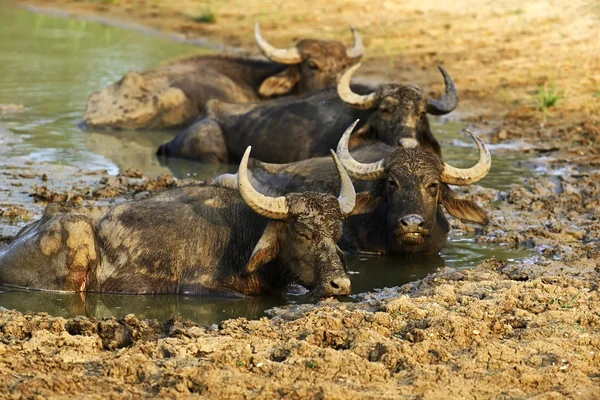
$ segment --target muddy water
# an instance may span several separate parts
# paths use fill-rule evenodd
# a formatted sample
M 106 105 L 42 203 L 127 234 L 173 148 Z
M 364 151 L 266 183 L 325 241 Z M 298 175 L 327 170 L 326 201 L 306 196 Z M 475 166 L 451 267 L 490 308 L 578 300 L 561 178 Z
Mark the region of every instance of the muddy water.
M 86 98 L 90 93 L 117 80 L 127 71 L 147 69 L 168 59 L 206 51 L 197 47 L 131 31 L 84 21 L 64 19 L 11 8 L 0 0 L 0 104 L 13 103 L 26 105 L 23 112 L 0 115 L 0 137 L 6 131 L 18 139 L 9 146 L 0 146 L 0 164 L 10 165 L 11 158 L 26 157 L 31 160 L 69 165 L 84 169 L 105 169 L 114 173 L 127 168 L 137 168 L 150 175 L 171 172 L 179 177 L 195 176 L 199 180 L 236 167 L 208 167 L 183 161 L 170 162 L 169 169 L 160 165 L 154 154 L 156 147 L 177 133 L 168 131 L 134 132 L 82 132 L 76 127 L 84 111 Z M 264 316 L 264 311 L 276 305 L 302 303 L 311 299 L 298 287 L 286 294 L 241 300 L 224 300 L 185 296 L 127 296 L 90 294 L 86 295 L 23 291 L 0 287 L 0 306 L 21 311 L 41 311 L 66 317 L 80 315 L 104 317 L 135 313 L 144 318 L 166 319 L 178 314 L 203 324 L 212 324 L 231 317 L 242 316 L 253 318 Z M 384 257 L 352 256 L 348 258 L 354 293 L 398 285 L 420 278 L 441 267 L 468 268 L 487 258 L 510 259 L 525 257 L 528 253 L 523 250 L 477 244 L 471 238 L 450 238 L 449 244 L 439 256 L 411 259 Z M 457 166 L 467 166 L 478 158 L 475 149 L 461 132 L 461 123 L 434 122 L 433 128 L 443 145 L 445 158 Z M 527 174 L 519 166 L 519 159 L 495 156 L 491 173 L 480 183 L 486 187 L 504 188 Z

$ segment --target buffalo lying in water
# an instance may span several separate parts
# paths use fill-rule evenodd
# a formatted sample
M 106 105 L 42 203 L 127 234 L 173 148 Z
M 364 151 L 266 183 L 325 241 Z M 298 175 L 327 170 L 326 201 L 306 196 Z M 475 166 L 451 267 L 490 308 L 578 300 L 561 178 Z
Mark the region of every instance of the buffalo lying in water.
M 262 195 L 253 188 L 247 178 L 248 149 L 239 167 L 239 184 L 237 189 L 197 185 L 185 186 L 159 193 L 147 199 L 123 203 L 115 206 L 70 208 L 49 205 L 41 219 L 22 229 L 12 243 L 0 253 L 0 283 L 32 289 L 121 293 L 168 293 L 219 296 L 254 295 L 282 290 L 288 284 L 294 282 L 307 287 L 315 297 L 350 294 L 350 286 L 343 254 L 336 244 L 342 234 L 342 219 L 354 210 L 355 192 L 350 179 L 333 153 L 341 182 L 339 199 L 332 195 L 312 192 L 294 193 L 275 198 Z
M 380 143 L 368 144 L 348 152 L 348 142 L 356 121 L 344 134 L 340 140 L 337 151 L 341 161 L 351 177 L 355 179 L 355 187 L 362 192 L 357 195 L 357 208 L 368 212 L 350 217 L 344 224 L 344 234 L 339 246 L 346 251 L 384 254 L 395 253 L 412 253 L 433 254 L 438 252 L 446 242 L 449 225 L 440 204 L 452 215 L 457 218 L 485 225 L 489 221 L 485 212 L 472 201 L 458 198 L 448 185 L 467 185 L 477 182 L 485 176 L 491 167 L 491 158 L 485 143 L 473 133 L 469 133 L 478 146 L 479 160 L 475 166 L 465 169 L 458 169 L 444 162 L 440 156 L 420 148 L 391 147 Z M 289 164 L 270 164 L 252 160 L 252 170 L 251 183 L 264 193 L 276 194 L 280 192 L 310 190 L 332 192 L 340 188 L 331 178 L 334 166 L 327 158 L 322 157 Z M 214 185 L 231 186 L 237 182 L 237 175 L 225 174 L 215 178 Z
M 440 66 L 447 90 L 440 100 L 431 99 L 419 88 L 413 85 L 381 84 L 374 93 L 363 85 L 350 88 L 349 81 L 358 65 L 348 70 L 339 81 L 337 88 L 330 88 L 298 98 L 277 99 L 257 104 L 236 105 L 215 100 L 208 102 L 206 116 L 166 144 L 161 145 L 156 153 L 161 156 L 183 158 L 212 163 L 234 163 L 239 161 L 246 146 L 251 145 L 255 147 L 255 157 L 266 162 L 281 163 L 297 161 L 324 155 L 337 144 L 344 129 L 357 119 L 365 122 L 360 124 L 354 141 L 358 143 L 370 138 L 392 146 L 401 145 L 408 147 L 419 146 L 441 156 L 440 146 L 430 130 L 427 114 L 439 115 L 451 112 L 458 102 L 458 96 L 453 82 L 448 73 Z
M 101 127 L 131 129 L 179 127 L 189 125 L 203 111 L 207 100 L 214 99 L 237 103 L 255 102 L 262 98 L 281 95 L 306 93 L 335 85 L 338 77 L 348 66 L 357 62 L 363 55 L 362 38 L 353 28 L 354 46 L 348 50 L 341 42 L 310 39 L 300 40 L 296 46 L 288 49 L 278 49 L 269 44 L 261 35 L 257 23 L 255 27 L 256 41 L 263 53 L 271 61 L 229 56 L 199 56 L 171 63 L 163 67 L 141 73 L 131 72 L 125 75 L 121 81 L 92 94 L 88 100 L 82 125 L 88 127 Z

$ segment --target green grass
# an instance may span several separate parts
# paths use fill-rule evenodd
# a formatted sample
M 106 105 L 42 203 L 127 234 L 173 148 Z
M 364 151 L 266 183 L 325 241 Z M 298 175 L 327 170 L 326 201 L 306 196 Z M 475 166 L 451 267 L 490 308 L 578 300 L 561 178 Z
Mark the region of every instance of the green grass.
M 564 96 L 557 88 L 553 83 L 550 89 L 547 85 L 541 86 L 537 86 L 535 97 L 536 103 L 538 108 L 542 113 L 544 122 L 546 120 L 549 109 L 555 106 Z
M 211 24 L 216 22 L 216 13 L 210 8 L 205 8 L 199 16 L 191 18 L 195 21 L 199 23 L 204 23 Z

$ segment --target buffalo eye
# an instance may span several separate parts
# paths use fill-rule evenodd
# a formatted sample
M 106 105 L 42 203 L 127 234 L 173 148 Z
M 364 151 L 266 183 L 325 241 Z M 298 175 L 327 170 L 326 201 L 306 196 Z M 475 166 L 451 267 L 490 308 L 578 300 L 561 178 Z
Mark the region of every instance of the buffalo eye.
M 392 111 L 391 107 L 384 105 L 383 104 L 380 108 L 381 112 L 385 114 L 390 114 Z
M 303 239 L 308 240 L 308 241 L 313 240 L 314 236 L 314 234 L 313 232 L 309 230 L 303 229 L 304 230 L 299 230 L 298 233 Z
M 398 186 L 395 180 L 391 178 L 387 180 L 388 187 L 389 186 L 393 188 L 396 188 Z
M 431 183 L 427 188 L 427 189 L 432 196 L 435 196 L 437 193 L 439 189 L 439 184 L 437 183 Z
M 314 70 L 318 70 L 319 68 L 319 66 L 313 61 L 308 61 L 307 64 L 310 69 Z

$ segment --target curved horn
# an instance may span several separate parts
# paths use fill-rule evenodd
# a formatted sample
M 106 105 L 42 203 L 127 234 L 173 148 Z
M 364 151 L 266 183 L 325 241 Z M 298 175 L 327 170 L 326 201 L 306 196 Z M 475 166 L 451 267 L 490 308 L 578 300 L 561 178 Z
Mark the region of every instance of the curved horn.
M 237 189 L 238 187 L 238 173 L 234 174 L 226 173 L 221 175 L 217 176 L 211 184 L 211 185 L 215 186 L 226 187 L 233 189 Z
M 238 189 L 243 199 L 252 210 L 263 216 L 274 219 L 286 219 L 289 215 L 289 209 L 287 205 L 286 198 L 283 196 L 277 198 L 266 196 L 260 193 L 253 188 L 248 178 L 248 173 L 247 166 L 251 148 L 251 146 L 248 146 L 241 161 L 238 172 Z
M 482 139 L 469 130 L 466 130 L 475 142 L 477 145 L 479 153 L 479 159 L 476 165 L 470 168 L 463 169 L 454 167 L 444 162 L 444 169 L 441 175 L 440 180 L 445 183 L 456 185 L 468 185 L 479 181 L 488 173 L 491 167 L 491 156 L 489 151 Z
M 457 104 L 459 99 L 458 95 L 457 90 L 452 79 L 446 70 L 441 66 L 438 67 L 444 78 L 445 86 L 445 93 L 440 100 L 429 98 L 429 101 L 426 112 L 433 115 L 444 115 L 449 113 L 455 108 Z
M 352 26 L 350 26 L 353 36 L 353 47 L 346 52 L 347 57 L 359 59 L 363 56 L 364 52 L 364 48 L 362 38 L 359 32 Z
M 383 159 L 377 162 L 364 164 L 357 161 L 350 155 L 348 148 L 348 142 L 351 134 L 354 128 L 359 121 L 357 119 L 343 134 L 337 146 L 337 154 L 342 164 L 350 176 L 356 179 L 363 180 L 379 180 L 384 171 L 384 164 L 385 160 Z
M 332 156 L 340 177 L 341 185 L 340 194 L 338 200 L 342 214 L 345 216 L 349 215 L 353 210 L 355 206 L 356 196 L 355 190 L 351 180 L 336 154 L 333 150 L 330 150 Z
M 266 41 L 261 35 L 258 20 L 255 24 L 254 32 L 255 34 L 255 39 L 262 53 L 268 58 L 273 61 L 278 62 L 284 64 L 297 64 L 301 62 L 302 58 L 298 51 L 296 47 L 294 47 L 287 49 L 279 49 L 273 46 Z
M 375 92 L 365 95 L 360 95 L 353 92 L 350 87 L 350 81 L 353 74 L 362 64 L 358 63 L 350 68 L 343 74 L 338 83 L 337 88 L 338 94 L 343 101 L 352 107 L 360 109 L 368 109 L 372 108 L 377 100 L 377 96 Z

